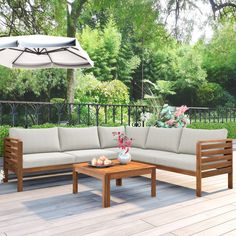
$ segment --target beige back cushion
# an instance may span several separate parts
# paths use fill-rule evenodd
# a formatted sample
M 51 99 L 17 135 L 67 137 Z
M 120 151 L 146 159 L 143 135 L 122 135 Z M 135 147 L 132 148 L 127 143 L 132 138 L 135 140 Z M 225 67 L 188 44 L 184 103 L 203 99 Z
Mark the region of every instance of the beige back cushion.
M 211 130 L 201 129 L 197 129 L 183 128 L 183 130 L 180 143 L 179 150 L 180 153 L 191 154 L 196 154 L 196 144 L 198 141 L 207 140 L 223 139 L 227 138 L 227 133 L 229 132 L 225 129 Z
M 145 148 L 145 145 L 149 128 L 147 127 L 133 127 L 127 126 L 126 129 L 126 134 L 128 137 L 133 139 L 132 146 L 133 147 L 141 148 Z
M 112 133 L 115 132 L 125 132 L 124 126 L 119 126 L 121 127 L 98 127 L 99 138 L 100 140 L 101 148 L 106 148 L 117 147 L 117 142 L 114 138 Z
M 23 143 L 23 154 L 36 153 L 56 152 L 60 151 L 60 147 L 58 135 L 58 128 L 48 128 L 32 129 L 14 128 L 10 128 L 9 133 L 9 137 L 20 139 Z
M 63 151 L 77 150 L 88 149 L 93 149 L 100 148 L 100 145 L 98 135 L 97 127 L 89 127 L 87 128 L 58 128 L 59 130 L 59 138 L 62 152 Z
M 145 147 L 147 149 L 151 149 L 164 151 L 175 152 L 177 153 L 178 151 L 179 144 L 182 131 L 182 128 L 162 128 L 150 127 L 149 130 Z

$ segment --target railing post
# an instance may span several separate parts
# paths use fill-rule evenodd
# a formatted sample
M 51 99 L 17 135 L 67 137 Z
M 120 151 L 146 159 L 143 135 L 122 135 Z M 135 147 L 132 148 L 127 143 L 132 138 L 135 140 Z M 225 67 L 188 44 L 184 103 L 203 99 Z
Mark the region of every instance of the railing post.
M 2 105 L 0 102 L 0 125 L 2 125 L 3 119 L 2 118 L 3 114 L 2 110 L 3 112 Z
M 105 120 L 105 124 L 107 124 L 107 105 L 105 105 L 104 108 L 104 112 Z
M 81 106 L 79 103 L 77 111 L 78 119 L 78 124 L 80 124 L 81 120 L 80 121 L 81 117 Z
M 25 128 L 28 128 L 28 109 L 27 105 L 23 106 L 25 107 Z
M 87 124 L 89 127 L 90 123 L 90 104 L 88 104 L 87 107 L 88 111 L 87 109 Z
M 123 106 L 121 104 L 120 109 L 121 107 L 121 116 L 120 119 L 121 117 L 120 124 L 123 125 Z
M 112 107 L 112 109 L 113 123 L 115 124 L 116 120 L 116 116 L 115 118 L 116 114 L 116 108 L 114 104 Z
M 145 108 L 146 107 L 142 106 L 142 112 L 145 116 Z M 142 127 L 146 126 L 145 125 L 145 121 L 143 119 L 142 121 Z
M 130 118 L 131 114 L 131 106 L 128 106 L 128 124 L 130 127 L 131 121 L 131 116 Z
M 96 111 L 96 126 L 100 125 L 99 124 L 99 106 L 97 103 L 95 107 Z

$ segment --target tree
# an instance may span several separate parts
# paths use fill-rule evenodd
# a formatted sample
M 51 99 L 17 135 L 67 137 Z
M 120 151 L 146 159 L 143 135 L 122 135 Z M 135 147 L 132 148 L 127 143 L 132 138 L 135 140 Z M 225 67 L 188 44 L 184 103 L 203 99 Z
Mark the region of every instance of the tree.
M 78 20 L 80 16 L 84 6 L 87 1 L 88 0 L 75 0 L 71 2 L 68 1 L 67 10 L 67 36 L 75 38 L 76 37 L 76 33 L 78 26 Z M 74 102 L 74 98 L 75 80 L 75 69 L 67 69 L 67 84 L 68 82 L 67 89 L 67 100 L 69 103 L 73 103 Z
M 120 32 L 119 32 L 113 19 L 110 19 L 105 26 L 101 29 L 97 28 L 93 29 L 87 26 L 84 29 L 80 36 L 80 41 L 82 45 L 86 50 L 95 64 L 94 68 L 89 69 L 85 70 L 88 72 L 92 72 L 96 78 L 102 81 L 106 81 L 116 79 L 123 81 L 126 85 L 130 85 L 130 81 L 132 80 L 132 74 L 138 66 L 140 62 L 139 57 L 132 52 L 130 44 L 126 43 L 122 44 L 122 37 Z
M 166 24 L 169 18 L 173 19 L 169 22 L 173 22 L 170 35 L 173 35 L 176 39 L 180 41 L 184 41 L 187 36 L 187 39 L 192 31 L 193 25 L 196 24 L 198 19 L 192 18 L 191 20 L 191 12 L 193 16 L 193 10 L 198 10 L 202 15 L 202 9 L 205 5 L 206 8 L 210 6 L 212 10 L 212 15 L 209 15 L 208 19 L 208 23 L 210 22 L 212 17 L 215 20 L 221 19 L 225 17 L 235 17 L 236 5 L 234 0 L 197 0 L 199 1 L 191 0 L 170 0 L 159 3 L 160 2 L 156 0 L 157 10 L 161 12 L 164 24 Z
M 198 45 L 199 49 L 197 50 L 202 51 L 203 59 L 203 65 L 207 72 L 209 82 L 216 83 L 220 85 L 225 91 L 228 91 L 236 100 L 236 93 L 235 95 L 236 87 L 236 41 L 235 22 L 224 22 L 218 26 L 215 30 L 213 37 L 210 43 L 206 44 L 206 45 L 202 43 Z

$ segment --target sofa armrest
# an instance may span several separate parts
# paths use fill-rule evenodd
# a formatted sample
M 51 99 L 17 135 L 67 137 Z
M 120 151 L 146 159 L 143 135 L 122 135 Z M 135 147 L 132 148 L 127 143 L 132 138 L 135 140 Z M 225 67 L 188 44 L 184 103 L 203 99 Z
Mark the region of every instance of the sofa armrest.
M 4 139 L 4 169 L 13 170 L 11 171 L 18 172 L 16 171 L 23 168 L 23 144 L 21 140 L 13 138 L 9 138 L 9 137 Z
M 197 171 L 201 176 L 202 178 L 222 174 L 228 173 L 232 173 L 233 163 L 233 154 L 232 139 L 223 139 L 219 140 L 206 140 L 197 142 L 196 147 L 196 161 Z

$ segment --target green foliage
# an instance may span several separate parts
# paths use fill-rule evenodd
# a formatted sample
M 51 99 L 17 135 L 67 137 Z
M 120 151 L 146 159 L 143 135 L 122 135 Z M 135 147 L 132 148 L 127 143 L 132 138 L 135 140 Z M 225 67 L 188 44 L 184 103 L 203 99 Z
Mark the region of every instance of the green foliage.
M 75 97 L 77 102 L 87 103 L 91 103 L 114 104 L 127 104 L 129 101 L 128 87 L 122 82 L 118 80 L 106 81 L 100 81 L 95 78 L 92 73 L 83 75 L 85 74 L 80 73 L 78 76 L 78 86 L 76 90 L 76 97 Z
M 89 54 L 95 65 L 94 68 L 87 70 L 87 72 L 92 72 L 97 79 L 101 81 L 106 81 L 114 79 L 118 79 L 128 84 L 132 79 L 131 75 L 138 66 L 140 62 L 139 56 L 134 55 L 129 44 L 122 44 L 122 39 L 121 34 L 118 30 L 115 24 L 114 20 L 110 19 L 103 29 L 86 27 L 85 28 L 79 38 L 82 46 L 86 49 Z
M 3 146 L 4 138 L 8 136 L 9 134 L 9 130 L 10 126 L 0 126 L 0 156 L 4 155 L 3 154 Z
M 26 94 L 33 93 L 35 97 L 43 96 L 45 100 L 49 101 L 53 95 L 54 91 L 61 90 L 65 89 L 66 83 L 65 70 L 57 69 L 50 69 L 32 70 L 16 69 L 12 70 L 2 67 L 0 69 L 0 89 L 1 95 L 9 99 L 17 99 L 18 97 L 22 97 Z
M 114 21 L 111 19 L 103 30 L 99 29 L 93 29 L 86 27 L 80 37 L 79 37 L 81 44 L 89 54 L 91 58 L 94 62 L 94 68 L 90 69 L 93 73 L 99 80 L 104 81 L 110 80 L 115 78 L 116 72 L 116 65 L 120 47 L 121 45 L 121 35 L 115 26 Z
M 189 46 L 175 45 L 174 49 L 171 47 L 165 48 L 165 51 L 159 50 L 153 53 L 153 52 L 146 53 L 145 57 L 147 58 L 145 66 L 147 66 L 145 70 L 147 74 L 144 78 L 148 78 L 145 90 L 147 94 L 152 95 L 158 97 L 162 104 L 166 102 L 166 100 L 170 100 L 174 105 L 179 105 L 184 99 L 184 103 L 191 104 L 199 86 L 206 81 L 206 73 L 202 67 L 202 63 L 201 54 L 194 49 Z
M 65 103 L 65 99 L 61 98 L 53 98 L 49 101 L 52 103 Z
M 210 83 L 205 83 L 201 84 L 197 90 L 197 100 L 199 104 L 199 106 L 217 106 L 217 104 L 219 104 L 221 99 L 225 96 L 225 92 L 223 88 L 218 84 L 209 82 Z
M 218 84 L 222 87 L 224 91 L 228 91 L 228 93 L 224 93 L 221 98 L 221 101 L 218 102 L 219 106 L 225 104 L 225 100 L 228 100 L 231 94 L 231 101 L 233 98 L 235 105 L 236 101 L 236 92 L 235 94 L 236 88 L 236 39 L 235 22 L 227 22 L 217 26 L 213 38 L 209 44 L 198 46 L 202 51 L 204 62 L 204 67 L 206 68 L 208 75 L 208 80 Z
M 199 129 L 220 129 L 224 128 L 228 130 L 228 138 L 236 139 L 236 124 L 235 122 L 219 123 L 202 123 L 198 122 L 196 123 L 192 123 L 188 125 L 188 128 Z

